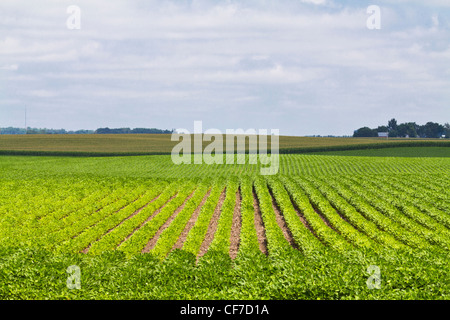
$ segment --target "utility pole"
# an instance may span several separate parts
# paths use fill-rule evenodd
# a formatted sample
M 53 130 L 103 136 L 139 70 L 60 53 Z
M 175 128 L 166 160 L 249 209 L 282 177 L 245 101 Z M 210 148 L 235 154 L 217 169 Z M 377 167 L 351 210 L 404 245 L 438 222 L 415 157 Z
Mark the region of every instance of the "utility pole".
M 27 134 L 27 108 L 25 105 L 25 134 Z

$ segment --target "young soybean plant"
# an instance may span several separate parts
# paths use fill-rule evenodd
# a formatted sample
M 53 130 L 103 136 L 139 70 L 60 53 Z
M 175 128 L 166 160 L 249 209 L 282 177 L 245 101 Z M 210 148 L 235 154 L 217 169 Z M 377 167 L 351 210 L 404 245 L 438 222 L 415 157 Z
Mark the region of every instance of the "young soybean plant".
M 208 182 L 201 182 L 198 186 L 193 196 L 186 204 L 182 210 L 178 213 L 174 219 L 166 229 L 161 233 L 159 238 L 155 246 L 150 252 L 155 255 L 162 260 L 166 258 L 167 255 L 171 250 L 182 232 L 186 226 L 191 216 L 194 212 L 200 205 L 203 199 L 207 197 L 210 186 Z
M 226 196 L 221 208 L 221 212 L 216 231 L 212 242 L 209 250 L 217 251 L 225 254 L 229 254 L 230 250 L 231 242 L 231 233 L 233 221 L 233 217 L 236 204 L 236 196 L 239 187 L 239 183 L 237 177 L 230 177 L 227 182 L 226 191 Z
M 218 203 L 222 193 L 225 187 L 225 181 L 222 179 L 218 179 L 214 184 L 211 191 L 209 198 L 201 209 L 200 213 L 193 227 L 189 232 L 183 245 L 182 249 L 193 254 L 193 255 L 198 256 L 206 235 L 216 209 L 223 211 L 223 205 L 222 208 L 218 208 Z M 229 186 L 227 183 L 226 188 L 228 192 Z M 213 238 L 216 238 L 217 231 Z M 222 215 L 221 213 L 220 219 L 222 219 Z

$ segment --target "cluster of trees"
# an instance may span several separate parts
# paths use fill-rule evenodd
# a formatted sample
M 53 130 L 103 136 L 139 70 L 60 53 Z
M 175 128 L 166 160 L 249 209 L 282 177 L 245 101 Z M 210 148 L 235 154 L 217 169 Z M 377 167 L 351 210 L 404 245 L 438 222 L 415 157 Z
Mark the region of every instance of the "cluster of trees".
M 32 128 L 28 127 L 27 129 L 23 128 L 9 127 L 5 128 L 0 128 L 0 134 L 90 134 L 95 132 L 92 130 L 85 130 L 67 131 L 64 129 L 58 129 L 36 128 Z
M 171 134 L 174 130 L 164 130 L 152 128 L 151 129 L 143 128 L 134 128 L 136 129 L 124 128 L 113 129 L 107 128 L 99 128 L 96 130 L 85 130 L 67 131 L 64 129 L 31 128 L 29 126 L 27 129 L 23 128 L 8 127 L 6 128 L 0 128 L 0 134 L 95 134 L 158 134 L 164 134 L 162 133 Z
M 94 132 L 97 134 L 170 134 L 174 131 L 172 130 L 164 130 L 153 128 L 148 129 L 146 128 L 136 128 L 132 129 L 128 128 L 121 128 L 111 129 L 107 127 L 105 128 L 99 128 Z
M 450 124 L 446 123 L 443 125 L 433 122 L 428 122 L 424 125 L 419 125 L 414 122 L 411 122 L 398 124 L 396 119 L 391 119 L 386 126 L 378 126 L 378 128 L 372 129 L 368 127 L 363 127 L 359 129 L 354 131 L 353 137 L 378 137 L 378 132 L 387 132 L 389 137 L 393 137 L 430 138 L 440 138 L 444 136 L 446 138 L 450 138 Z

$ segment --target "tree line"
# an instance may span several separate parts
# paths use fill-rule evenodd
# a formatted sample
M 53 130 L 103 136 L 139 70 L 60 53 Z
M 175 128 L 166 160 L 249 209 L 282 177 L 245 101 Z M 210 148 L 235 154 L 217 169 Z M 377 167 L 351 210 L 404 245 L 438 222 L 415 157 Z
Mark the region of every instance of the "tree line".
M 33 128 L 28 127 L 27 129 L 24 128 L 8 127 L 6 128 L 0 128 L 0 134 L 171 134 L 174 130 L 165 130 L 153 128 L 136 128 L 132 129 L 128 128 L 99 128 L 95 130 L 84 130 L 68 131 L 64 129 Z
M 399 124 L 395 118 L 389 120 L 387 125 L 378 126 L 377 128 L 362 127 L 354 131 L 353 137 L 378 137 L 378 133 L 388 133 L 388 137 L 399 137 L 403 138 L 407 137 L 414 138 L 450 138 L 450 124 L 446 123 L 443 125 L 433 122 L 428 122 L 424 125 L 419 125 L 414 122 L 401 123 Z
M 163 130 L 155 128 L 136 128 L 132 129 L 128 128 L 121 128 L 111 129 L 107 127 L 105 128 L 99 128 L 93 133 L 100 134 L 170 134 L 175 130 Z

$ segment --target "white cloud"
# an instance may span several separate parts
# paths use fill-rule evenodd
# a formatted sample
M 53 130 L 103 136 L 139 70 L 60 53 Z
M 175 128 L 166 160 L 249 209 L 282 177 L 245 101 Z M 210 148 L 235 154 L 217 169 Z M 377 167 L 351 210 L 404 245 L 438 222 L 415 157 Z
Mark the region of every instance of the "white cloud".
M 68 121 L 68 126 L 84 127 L 84 121 L 91 121 L 94 128 L 100 113 L 108 106 L 108 118 L 130 111 L 129 117 L 116 117 L 114 123 L 127 120 L 122 126 L 133 126 L 141 121 L 144 113 L 167 127 L 180 127 L 194 115 L 209 118 L 212 127 L 219 127 L 218 122 L 230 127 L 235 123 L 243 127 L 273 124 L 285 128 L 292 134 L 344 134 L 338 126 L 335 133 L 313 130 L 335 130 L 320 119 L 326 117 L 351 124 L 357 113 L 379 122 L 382 117 L 391 118 L 396 105 L 420 105 L 421 101 L 433 100 L 439 111 L 448 99 L 450 47 L 448 43 L 450 32 L 446 29 L 443 14 L 433 15 L 427 12 L 428 23 L 405 18 L 405 14 L 387 3 L 382 6 L 382 30 L 373 31 L 366 28 L 366 8 L 354 4 L 334 6 L 332 1 L 318 0 L 289 1 L 214 2 L 202 0 L 184 2 L 166 1 L 76 1 L 81 10 L 81 30 L 67 30 L 66 25 L 66 6 L 59 1 L 43 0 L 40 5 L 32 8 L 23 1 L 5 0 L 0 18 L 0 30 L 7 29 L 0 38 L 0 70 L 17 71 L 0 73 L 0 80 L 9 86 L 1 91 L 11 101 L 18 101 L 46 112 L 42 103 L 53 107 L 47 126 L 65 126 L 51 121 Z M 420 10 L 407 4 L 413 18 L 421 14 Z M 292 119 L 305 118 L 303 126 L 298 126 Z M 75 115 L 62 120 L 69 110 Z M 228 109 L 235 110 L 234 115 L 227 113 Z M 380 114 L 375 117 L 372 110 Z
M 43 98 L 49 98 L 57 96 L 58 94 L 57 92 L 46 90 L 32 90 L 29 94 L 34 97 Z
M 327 3 L 327 0 L 301 0 L 301 2 L 314 4 L 317 5 L 322 5 Z
M 8 64 L 10 65 L 6 65 L 0 66 L 0 70 L 2 70 L 17 71 L 19 68 L 20 67 L 16 64 Z

